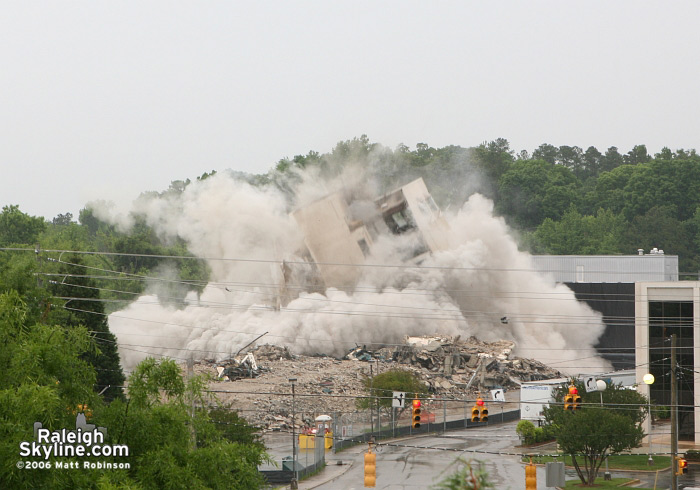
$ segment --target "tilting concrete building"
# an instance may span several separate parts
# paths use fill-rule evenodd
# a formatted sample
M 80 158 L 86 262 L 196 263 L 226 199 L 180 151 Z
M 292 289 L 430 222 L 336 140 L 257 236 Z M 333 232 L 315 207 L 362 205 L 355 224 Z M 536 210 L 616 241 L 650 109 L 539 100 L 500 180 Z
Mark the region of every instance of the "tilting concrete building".
M 306 250 L 300 254 L 308 257 L 317 269 L 321 279 L 326 286 L 344 289 L 353 288 L 362 273 L 361 267 L 371 252 L 377 237 L 383 233 L 406 236 L 408 245 L 401 259 L 407 263 L 419 263 L 427 254 L 448 248 L 447 223 L 426 187 L 424 181 L 420 178 L 374 200 L 374 213 L 362 220 L 354 218 L 350 211 L 351 200 L 341 192 L 334 193 L 296 210 L 292 214 L 303 233 Z

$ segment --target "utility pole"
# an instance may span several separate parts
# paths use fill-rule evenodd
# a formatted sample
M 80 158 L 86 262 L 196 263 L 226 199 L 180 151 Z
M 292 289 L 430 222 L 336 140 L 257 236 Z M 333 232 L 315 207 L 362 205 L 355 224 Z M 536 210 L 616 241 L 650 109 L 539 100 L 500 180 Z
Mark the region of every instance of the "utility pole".
M 37 280 L 37 284 L 38 288 L 42 288 L 43 286 L 41 273 L 42 273 L 40 252 L 41 252 L 40 244 L 37 243 L 35 246 L 35 252 L 36 260 L 38 268 Z
M 677 337 L 674 333 L 671 337 L 671 451 L 672 455 L 671 466 L 671 490 L 678 490 L 678 478 L 676 468 L 676 461 L 678 450 L 677 408 L 678 404 L 677 398 L 676 345 Z
M 370 404 L 369 411 L 371 426 L 371 434 L 374 435 L 374 412 L 373 407 L 374 403 L 372 398 L 370 398 Z M 370 392 L 371 396 L 374 396 L 373 381 L 373 367 L 371 362 L 369 363 L 370 371 Z
M 191 399 L 191 403 L 189 411 L 190 419 L 190 428 L 192 443 L 193 447 L 196 447 L 196 434 L 194 425 L 195 403 L 195 397 L 193 391 L 190 395 Z M 194 377 L 194 363 L 193 358 L 191 355 L 187 360 L 187 379 L 190 380 Z
M 377 428 L 378 436 L 381 431 L 381 421 L 380 404 L 380 400 L 377 396 L 376 400 L 377 420 Z M 377 374 L 378 376 L 380 372 L 379 367 L 379 361 L 380 360 L 376 359 L 376 366 Z
M 297 460 L 296 440 L 295 421 L 295 384 L 298 378 L 289 378 L 289 382 L 291 383 L 292 393 L 292 447 L 293 453 L 292 457 L 293 473 L 290 488 L 292 490 L 298 489 Z

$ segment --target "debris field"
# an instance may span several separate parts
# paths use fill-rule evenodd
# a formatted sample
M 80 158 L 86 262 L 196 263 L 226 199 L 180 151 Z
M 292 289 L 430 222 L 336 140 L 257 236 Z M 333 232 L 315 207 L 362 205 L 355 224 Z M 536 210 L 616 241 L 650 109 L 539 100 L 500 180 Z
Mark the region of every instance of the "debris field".
M 194 362 L 195 373 L 204 373 L 214 378 L 208 385 L 215 392 L 218 404 L 229 406 L 251 423 L 267 430 L 279 430 L 291 427 L 292 411 L 296 413 L 296 425 L 310 425 L 317 414 L 352 414 L 358 411 L 355 405 L 355 398 L 368 395 L 362 381 L 368 377 L 392 369 L 405 369 L 414 372 L 428 387 L 432 396 L 457 400 L 474 399 L 478 393 L 486 393 L 492 389 L 517 390 L 521 382 L 562 377 L 560 372 L 537 361 L 513 356 L 514 341 L 483 342 L 475 338 L 426 336 L 422 337 L 407 337 L 402 345 L 376 348 L 364 346 L 353 349 L 342 359 L 320 356 L 292 355 L 287 348 L 267 344 L 249 348 L 247 353 L 226 361 L 203 360 Z M 294 379 L 294 398 L 290 379 Z

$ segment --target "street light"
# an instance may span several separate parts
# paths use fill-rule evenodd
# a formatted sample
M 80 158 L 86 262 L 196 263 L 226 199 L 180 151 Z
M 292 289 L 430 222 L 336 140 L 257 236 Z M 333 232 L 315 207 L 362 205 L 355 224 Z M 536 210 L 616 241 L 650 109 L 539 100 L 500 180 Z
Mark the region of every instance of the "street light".
M 603 393 L 607 387 L 606 381 L 601 380 L 597 380 L 596 383 L 597 388 L 600 393 L 600 401 L 601 409 L 603 406 Z M 611 480 L 611 475 L 608 468 L 608 456 L 605 459 L 605 467 L 604 480 Z
M 292 428 L 293 442 L 292 446 L 293 452 L 292 458 L 293 470 L 293 474 L 291 484 L 290 486 L 291 490 L 295 490 L 298 489 L 297 470 L 296 438 L 295 427 L 295 384 L 298 378 L 289 378 L 292 388 Z
M 653 464 L 652 451 L 652 433 L 653 421 L 650 402 L 651 398 L 651 385 L 656 381 L 652 373 L 648 373 L 643 376 L 643 382 L 649 386 L 648 406 L 649 424 L 649 453 L 648 464 L 651 465 Z

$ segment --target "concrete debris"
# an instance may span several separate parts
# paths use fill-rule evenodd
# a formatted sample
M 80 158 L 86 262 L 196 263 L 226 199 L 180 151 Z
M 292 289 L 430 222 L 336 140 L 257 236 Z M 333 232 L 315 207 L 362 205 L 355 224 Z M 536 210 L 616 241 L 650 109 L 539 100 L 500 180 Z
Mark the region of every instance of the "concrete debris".
M 289 360 L 293 358 L 289 351 L 288 347 L 283 347 L 267 344 L 258 346 L 250 352 L 259 360 L 266 360 L 266 361 L 286 359 Z
M 372 352 L 367 350 L 366 346 L 358 347 L 353 349 L 345 355 L 344 359 L 351 360 L 364 361 L 385 360 L 384 356 L 380 353 Z
M 515 344 L 510 341 L 483 342 L 473 337 L 466 339 L 433 336 L 429 337 L 410 337 L 400 346 L 376 348 L 365 346 L 354 348 L 341 360 L 323 356 L 292 356 L 286 348 L 268 345 L 262 345 L 251 351 L 258 363 L 257 370 L 252 370 L 250 363 L 234 360 L 223 363 L 200 361 L 195 366 L 196 372 L 219 373 L 218 380 L 212 383 L 212 389 L 221 390 L 218 403 L 229 404 L 250 422 L 269 430 L 284 430 L 292 427 L 292 400 L 290 378 L 296 378 L 295 389 L 296 426 L 302 427 L 319 414 L 347 413 L 356 411 L 355 397 L 367 395 L 362 380 L 390 369 L 406 369 L 412 371 L 429 387 L 429 391 L 437 396 L 459 399 L 474 398 L 477 392 L 485 393 L 494 388 L 515 389 L 523 382 L 562 377 L 560 372 L 537 361 L 511 356 Z M 235 387 L 230 383 L 225 379 L 235 380 Z M 229 395 L 225 391 L 236 392 Z
M 220 365 L 216 367 L 218 379 L 233 381 L 245 378 L 253 378 L 259 376 L 265 369 L 257 365 L 254 354 L 251 352 L 242 357 L 238 357 L 229 361 L 223 366 Z

